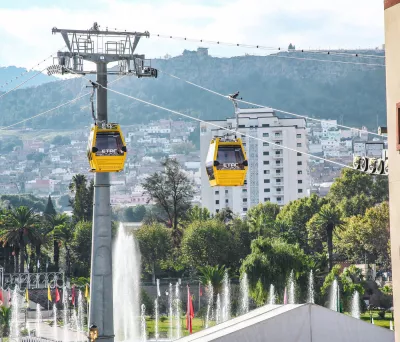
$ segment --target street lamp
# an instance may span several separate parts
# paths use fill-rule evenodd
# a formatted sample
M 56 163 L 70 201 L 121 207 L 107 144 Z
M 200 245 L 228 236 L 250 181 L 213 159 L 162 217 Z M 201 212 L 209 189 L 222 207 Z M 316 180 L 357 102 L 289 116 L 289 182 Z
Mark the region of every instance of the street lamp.
M 89 337 L 91 342 L 94 342 L 98 337 L 98 329 L 96 325 L 94 324 L 92 324 L 89 329 Z

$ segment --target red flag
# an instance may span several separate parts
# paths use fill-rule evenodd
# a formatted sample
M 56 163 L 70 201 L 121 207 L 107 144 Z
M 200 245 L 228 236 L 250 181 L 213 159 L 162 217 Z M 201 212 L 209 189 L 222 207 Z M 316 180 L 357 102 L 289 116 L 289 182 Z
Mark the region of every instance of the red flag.
M 56 287 L 55 292 L 55 302 L 61 301 L 60 300 L 60 295 L 58 289 L 58 287 Z
M 194 316 L 194 311 L 193 307 L 192 298 L 190 295 L 190 290 L 188 285 L 187 289 L 188 291 L 187 310 L 187 315 L 186 328 L 190 333 L 191 335 L 192 331 L 192 323 Z
M 76 306 L 75 305 L 75 285 L 72 286 L 71 301 L 72 305 Z
M 199 295 L 202 296 L 203 296 L 203 293 L 202 288 L 200 283 L 199 288 Z

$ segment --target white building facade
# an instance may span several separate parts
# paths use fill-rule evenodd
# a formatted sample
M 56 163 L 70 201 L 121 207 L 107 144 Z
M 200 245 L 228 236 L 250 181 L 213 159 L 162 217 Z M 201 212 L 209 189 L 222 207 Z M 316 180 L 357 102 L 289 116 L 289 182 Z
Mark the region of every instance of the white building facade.
M 201 122 L 200 131 L 201 175 L 201 185 L 202 206 L 208 208 L 213 214 L 224 208 L 230 208 L 235 214 L 245 214 L 252 206 L 269 201 L 280 205 L 284 205 L 293 200 L 307 196 L 309 192 L 308 157 L 300 152 L 308 152 L 306 128 L 305 119 L 279 118 L 275 116 L 273 110 L 266 108 L 258 108 L 256 109 L 240 109 L 238 135 L 242 137 L 249 165 L 245 185 L 241 187 L 210 187 L 206 171 L 204 167 L 210 141 L 215 136 L 221 136 L 228 132 L 211 125 L 212 124 L 233 129 L 236 129 L 236 118 L 230 118 L 226 120 L 210 121 L 206 124 Z M 279 145 L 287 147 L 296 151 L 281 147 Z M 258 139 L 248 138 L 252 136 Z

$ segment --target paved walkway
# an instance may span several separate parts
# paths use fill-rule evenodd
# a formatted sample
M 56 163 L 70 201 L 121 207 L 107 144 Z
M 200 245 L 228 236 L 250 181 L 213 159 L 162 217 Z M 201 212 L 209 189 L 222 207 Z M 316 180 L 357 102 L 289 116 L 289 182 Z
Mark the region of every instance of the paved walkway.
M 87 341 L 87 337 L 82 333 L 76 332 L 71 330 L 65 331 L 65 329 L 61 327 L 56 327 L 52 326 L 42 321 L 39 325 L 39 331 L 36 331 L 36 336 L 38 337 L 55 341 L 69 342 L 82 341 Z M 29 318 L 28 322 L 30 330 L 37 330 L 36 320 L 30 319 Z

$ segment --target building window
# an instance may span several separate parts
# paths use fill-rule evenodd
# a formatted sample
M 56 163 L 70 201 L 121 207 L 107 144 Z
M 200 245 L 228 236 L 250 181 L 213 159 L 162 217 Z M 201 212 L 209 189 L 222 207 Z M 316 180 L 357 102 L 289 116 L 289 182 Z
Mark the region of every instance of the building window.
M 277 192 L 281 192 L 282 189 L 281 188 L 277 188 Z
M 269 144 L 270 143 L 263 142 L 263 146 L 267 146 L 268 148 Z
M 270 179 L 264 179 L 264 183 L 270 183 Z
M 225 190 L 225 194 L 228 194 L 229 190 Z
M 301 138 L 301 134 L 297 134 L 296 136 L 297 138 Z
M 297 147 L 302 147 L 302 144 L 301 143 L 297 143 Z
M 216 209 L 216 213 L 219 213 L 220 210 L 218 209 Z
M 218 204 L 219 204 L 219 200 L 216 200 L 215 203 Z
M 228 198 L 227 200 L 226 198 L 225 203 L 228 204 L 229 202 Z
M 245 189 L 242 189 L 243 194 L 244 193 L 247 193 L 247 189 L 243 188 Z
M 244 185 L 247 185 L 247 180 L 245 180 L 244 183 Z
M 276 170 L 276 174 L 280 174 L 281 172 L 281 170 Z
M 268 156 L 269 154 L 268 150 L 267 152 L 263 152 L 264 157 L 265 156 Z
M 262 127 L 269 127 L 271 125 L 267 124 L 262 124 Z
M 280 133 L 275 133 L 275 137 L 280 137 Z
M 247 208 L 243 208 L 243 212 L 247 212 Z
M 281 197 L 277 197 L 277 201 L 280 202 L 282 201 L 282 198 Z
M 279 161 L 278 159 L 276 162 L 276 165 L 280 165 L 281 163 L 280 159 Z
M 247 198 L 243 198 L 243 202 L 247 202 Z
M 269 165 L 269 161 L 264 161 L 263 164 L 265 165 Z
M 270 170 L 264 170 L 264 174 L 270 174 Z
M 276 179 L 277 184 L 278 183 L 281 183 L 281 179 Z
M 298 189 L 298 193 L 303 193 L 303 190 L 302 189 Z
M 304 182 L 302 180 L 298 180 L 298 184 L 302 184 Z
M 298 152 L 297 155 L 298 156 L 302 156 L 302 153 Z
M 280 155 L 281 153 L 281 151 L 275 151 L 276 156 L 277 155 Z
M 270 190 L 271 189 L 267 188 L 265 189 L 264 190 L 265 194 L 266 193 L 270 192 Z
M 277 145 L 281 145 L 282 142 L 280 141 L 275 141 L 276 146 Z
M 269 137 L 269 133 L 263 133 L 263 137 Z
M 245 128 L 245 125 L 239 125 L 238 128 Z
M 244 148 L 246 145 L 246 143 L 244 141 L 243 144 Z
M 215 195 L 219 195 L 219 191 L 215 191 Z
M 302 175 L 302 171 L 300 170 L 298 171 L 297 172 L 298 175 Z
M 270 198 L 264 198 L 264 202 L 269 202 L 270 200 Z
M 302 165 L 302 163 L 303 162 L 299 161 L 298 160 L 297 165 L 301 166 L 299 165 Z

